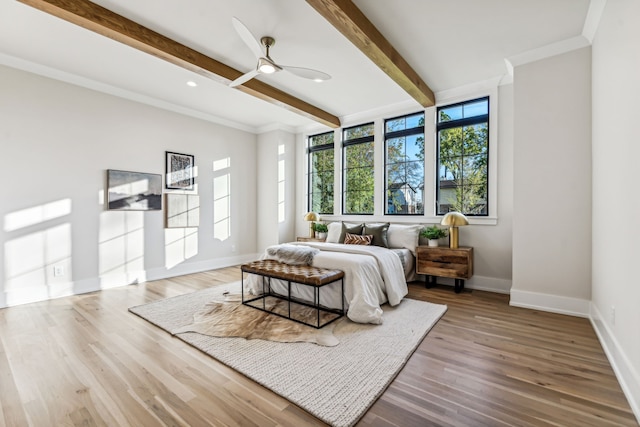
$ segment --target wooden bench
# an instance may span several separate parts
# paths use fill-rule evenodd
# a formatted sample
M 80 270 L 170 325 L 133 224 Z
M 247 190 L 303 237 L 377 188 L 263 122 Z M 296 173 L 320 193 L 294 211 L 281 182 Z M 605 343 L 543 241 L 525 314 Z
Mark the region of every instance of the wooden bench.
M 344 272 L 340 270 L 320 268 L 307 265 L 292 265 L 269 259 L 255 261 L 241 265 L 242 277 L 242 304 L 292 320 L 316 328 L 321 328 L 345 315 L 344 302 Z M 341 281 L 342 309 L 333 309 L 321 306 L 320 291 L 322 287 L 338 282 Z M 262 283 L 262 294 L 256 297 L 245 300 L 244 285 L 244 273 L 257 275 L 261 277 Z M 316 312 L 316 324 L 310 323 L 302 319 L 291 316 L 291 303 L 313 308 Z M 293 298 L 291 293 L 292 283 L 313 287 L 313 302 L 302 300 L 298 298 Z M 287 315 L 267 308 L 267 298 L 275 298 L 287 301 Z M 271 279 L 278 279 L 287 282 L 287 295 L 278 294 L 272 291 Z M 329 314 L 328 320 L 321 324 L 320 317 L 321 313 Z

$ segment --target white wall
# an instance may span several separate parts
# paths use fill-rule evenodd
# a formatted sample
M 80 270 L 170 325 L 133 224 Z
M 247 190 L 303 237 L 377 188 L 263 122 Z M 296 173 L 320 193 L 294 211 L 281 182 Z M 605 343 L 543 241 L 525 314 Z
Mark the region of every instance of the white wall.
M 591 48 L 587 47 L 516 67 L 514 71 L 514 154 L 513 171 L 514 193 L 513 216 L 513 281 L 510 304 L 572 314 L 587 316 L 591 292 L 591 79 Z
M 0 140 L 2 165 L 0 172 L 0 307 L 75 293 L 79 293 L 234 264 L 256 254 L 256 239 L 246 237 L 256 235 L 256 212 L 245 207 L 256 205 L 256 135 L 180 115 L 9 68 L 0 66 Z M 165 150 L 193 154 L 197 168 L 197 192 L 201 197 L 200 228 L 165 230 L 163 212 L 136 212 L 106 211 L 103 202 L 107 169 L 165 174 Z M 64 267 L 64 276 L 53 277 L 53 265 Z M 214 182 L 218 196 L 215 213 L 213 201 Z M 219 221 L 214 229 L 214 217 Z
M 640 158 L 640 140 L 638 126 L 640 107 L 640 4 L 637 0 L 608 1 L 593 43 L 593 246 L 592 321 L 638 419 L 640 420 L 640 283 L 638 276 L 638 262 L 640 234 L 640 208 L 638 162 Z
M 295 240 L 295 210 L 296 168 L 295 161 L 296 157 L 295 134 L 290 133 L 283 130 L 278 130 L 259 134 L 257 148 L 258 168 L 257 196 L 258 226 L 257 247 L 260 252 L 271 245 Z

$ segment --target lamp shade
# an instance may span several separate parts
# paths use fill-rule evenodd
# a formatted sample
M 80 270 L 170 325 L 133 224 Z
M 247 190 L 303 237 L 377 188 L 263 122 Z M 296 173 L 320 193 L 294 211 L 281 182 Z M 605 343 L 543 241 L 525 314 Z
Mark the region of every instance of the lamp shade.
M 450 248 L 455 249 L 459 247 L 458 240 L 459 242 L 458 233 L 458 226 L 465 226 L 469 224 L 468 220 L 464 215 L 459 212 L 449 212 L 442 218 L 441 224 L 449 227 Z
M 441 224 L 451 227 L 465 226 L 469 224 L 468 219 L 464 215 L 459 212 L 449 212 L 442 218 Z
M 313 212 L 307 212 L 304 217 L 304 221 L 317 221 L 319 220 L 319 216 L 317 213 Z

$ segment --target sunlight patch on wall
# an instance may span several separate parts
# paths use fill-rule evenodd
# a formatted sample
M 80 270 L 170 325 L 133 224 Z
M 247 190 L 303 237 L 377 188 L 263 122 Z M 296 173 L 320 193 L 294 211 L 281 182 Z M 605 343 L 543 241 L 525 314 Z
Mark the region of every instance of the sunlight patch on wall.
M 53 219 L 62 217 L 71 213 L 71 199 L 61 199 L 61 200 L 14 212 L 5 215 L 4 226 L 4 231 L 9 232 L 48 221 Z
M 4 245 L 4 268 L 5 274 L 4 289 L 6 306 L 10 306 L 49 299 L 73 294 L 72 263 L 71 224 L 66 222 L 62 224 L 54 225 L 7 240 Z M 42 227 L 45 222 L 61 218 L 71 213 L 71 199 L 63 199 L 58 201 L 18 211 L 5 215 L 4 222 L 4 231 L 18 233 L 29 227 Z
M 102 289 L 146 281 L 146 275 L 144 261 L 144 212 L 114 212 L 102 212 L 100 218 L 99 241 L 99 273 Z
M 165 229 L 165 264 L 166 268 L 170 269 L 190 258 L 191 258 L 198 254 L 198 228 L 177 228 L 175 229 Z
M 285 184 L 286 178 L 285 169 L 286 165 L 285 160 L 285 148 L 284 144 L 278 145 L 278 222 L 281 223 L 285 222 L 286 218 L 285 211 L 286 204 L 285 203 L 286 196 L 285 195 Z
M 231 196 L 231 174 L 230 158 L 221 159 L 213 162 L 213 210 L 214 232 L 214 238 L 224 241 L 229 238 L 231 233 L 231 204 L 230 200 Z

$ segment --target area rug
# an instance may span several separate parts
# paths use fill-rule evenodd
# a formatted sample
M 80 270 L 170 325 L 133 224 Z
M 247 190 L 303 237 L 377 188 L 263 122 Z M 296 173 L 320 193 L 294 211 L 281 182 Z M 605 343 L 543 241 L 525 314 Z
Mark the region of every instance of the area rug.
M 397 307 L 383 306 L 383 325 L 358 324 L 344 318 L 326 327 L 332 327 L 337 346 L 318 345 L 312 342 L 277 342 L 261 339 L 216 337 L 194 332 L 181 332 L 186 326 L 194 324 L 194 318 L 209 310 L 207 304 L 240 292 L 240 282 L 222 285 L 193 293 L 174 297 L 131 308 L 131 312 L 163 329 L 280 395 L 328 424 L 335 426 L 352 426 L 360 419 L 396 376 L 427 333 L 446 311 L 446 306 L 406 298 Z

